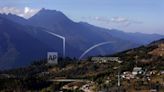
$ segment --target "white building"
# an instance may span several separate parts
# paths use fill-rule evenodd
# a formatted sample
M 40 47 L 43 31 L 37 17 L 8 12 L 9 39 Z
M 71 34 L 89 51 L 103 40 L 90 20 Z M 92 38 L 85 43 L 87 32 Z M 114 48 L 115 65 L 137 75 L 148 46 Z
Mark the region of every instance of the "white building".
M 133 75 L 142 74 L 142 72 L 143 72 L 141 67 L 134 67 L 132 73 Z
M 124 62 L 120 60 L 119 57 L 92 57 L 91 61 L 93 61 L 97 63 L 103 63 L 116 62 L 120 63 Z

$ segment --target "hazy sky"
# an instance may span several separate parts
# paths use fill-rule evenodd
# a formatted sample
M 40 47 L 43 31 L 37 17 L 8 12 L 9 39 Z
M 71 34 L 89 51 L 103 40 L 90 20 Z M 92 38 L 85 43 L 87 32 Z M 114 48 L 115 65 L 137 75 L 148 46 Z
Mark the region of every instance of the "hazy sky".
M 0 0 L 0 12 L 7 12 L 5 13 L 11 12 L 16 14 L 27 18 L 40 10 L 38 9 L 44 8 L 49 9 L 53 9 L 61 11 L 74 21 L 79 22 L 79 21 L 83 21 L 99 26 L 107 28 L 113 28 L 122 30 L 128 32 L 136 32 L 149 33 L 153 33 L 164 34 L 164 0 Z

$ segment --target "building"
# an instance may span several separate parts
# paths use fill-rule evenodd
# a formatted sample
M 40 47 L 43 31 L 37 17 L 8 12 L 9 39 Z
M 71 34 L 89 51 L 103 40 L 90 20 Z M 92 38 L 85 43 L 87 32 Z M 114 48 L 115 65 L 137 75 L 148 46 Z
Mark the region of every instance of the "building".
M 123 78 L 126 79 L 130 80 L 128 79 L 133 79 L 134 77 L 134 75 L 130 72 L 126 71 L 128 72 L 122 72 L 124 73 L 120 76 Z
M 134 67 L 132 73 L 133 75 L 142 74 L 143 72 L 142 68 L 140 67 Z
M 115 62 L 122 63 L 122 61 L 118 58 L 120 57 L 93 57 L 92 56 L 91 61 L 98 63 L 104 63 Z

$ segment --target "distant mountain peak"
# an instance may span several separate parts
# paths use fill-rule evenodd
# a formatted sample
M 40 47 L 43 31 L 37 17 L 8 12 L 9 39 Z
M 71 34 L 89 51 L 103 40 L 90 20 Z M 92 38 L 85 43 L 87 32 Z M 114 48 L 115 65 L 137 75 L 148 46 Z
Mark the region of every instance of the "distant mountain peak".
M 56 10 L 52 10 L 44 8 L 43 8 L 38 12 L 51 12 L 49 11 L 58 12 Z
M 17 14 L 7 13 L 9 14 L 2 13 L 4 14 L 0 14 L 0 16 L 6 19 L 8 19 L 14 22 L 18 23 L 22 25 L 24 25 L 28 24 L 27 20 L 25 18 L 15 15 Z
M 0 13 L 0 16 L 3 16 L 3 17 L 20 17 L 20 16 L 17 15 L 12 13 L 7 13 L 7 14 L 6 13 Z M 22 17 L 21 17 L 22 18 Z
M 60 27 L 58 26 L 54 26 L 57 25 L 62 24 L 60 25 L 65 24 L 71 24 L 72 22 L 72 20 L 71 20 L 61 12 L 59 11 L 46 9 L 44 8 L 42 9 L 36 14 L 30 18 L 28 19 L 31 24 L 37 26 L 44 27 L 49 29 L 49 28 L 53 29 L 55 27 Z
M 58 16 L 63 16 L 63 17 L 66 17 L 62 12 L 56 10 L 45 9 L 45 8 L 42 8 L 36 15 L 43 15 L 43 16 L 46 15 L 47 17 L 51 17 L 56 15 L 57 16 L 58 15 Z M 35 16 L 35 15 L 34 16 Z

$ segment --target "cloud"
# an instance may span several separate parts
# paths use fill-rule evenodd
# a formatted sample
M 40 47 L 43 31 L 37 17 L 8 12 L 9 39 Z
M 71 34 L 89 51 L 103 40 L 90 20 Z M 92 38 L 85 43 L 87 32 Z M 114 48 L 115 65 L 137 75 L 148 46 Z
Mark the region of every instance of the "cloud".
M 117 23 L 121 23 L 129 21 L 127 18 L 123 17 L 114 17 L 109 20 L 112 22 Z
M 36 9 L 28 7 L 21 8 L 13 7 L 0 7 L 0 13 L 5 13 L 6 14 L 10 13 L 15 14 L 22 17 L 27 18 L 29 18 L 38 12 L 40 9 Z
M 120 17 L 111 17 L 113 18 L 105 17 L 101 17 L 97 16 L 95 17 L 81 17 L 84 19 L 90 21 L 92 21 L 107 25 L 111 26 L 114 25 L 118 26 L 122 26 L 126 27 L 131 25 L 134 24 L 142 24 L 142 22 L 140 21 L 131 20 L 131 19 L 124 17 L 118 16 Z

